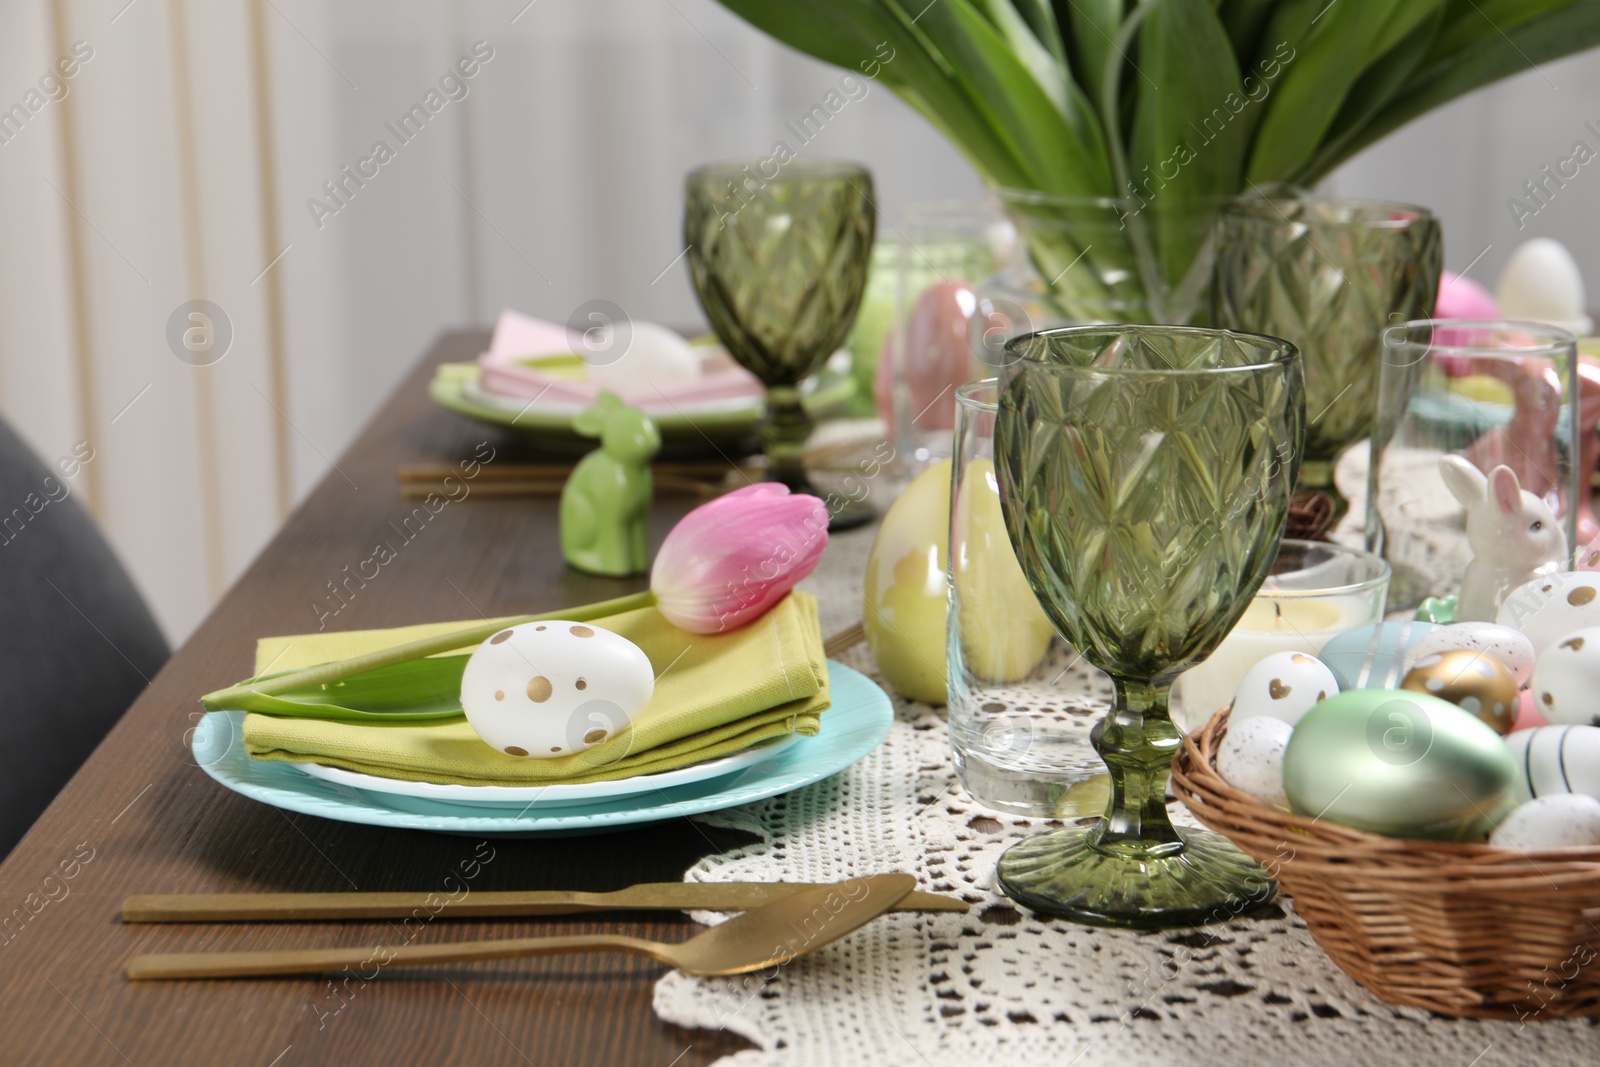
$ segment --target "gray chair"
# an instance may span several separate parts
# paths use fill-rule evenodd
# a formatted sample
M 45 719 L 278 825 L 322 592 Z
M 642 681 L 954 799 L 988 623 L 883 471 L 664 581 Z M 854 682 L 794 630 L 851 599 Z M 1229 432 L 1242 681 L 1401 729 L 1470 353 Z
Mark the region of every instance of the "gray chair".
M 160 630 L 114 554 L 75 497 L 74 481 L 43 464 L 4 422 L 0 423 L 0 637 L 0 858 L 9 852 L 163 664 L 169 653 Z

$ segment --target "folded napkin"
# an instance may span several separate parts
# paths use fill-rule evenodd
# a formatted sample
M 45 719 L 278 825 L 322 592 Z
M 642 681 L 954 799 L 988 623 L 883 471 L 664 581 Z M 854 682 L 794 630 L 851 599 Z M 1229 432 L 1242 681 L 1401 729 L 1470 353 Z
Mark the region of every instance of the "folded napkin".
M 488 349 L 478 357 L 480 388 L 491 395 L 538 404 L 539 411 L 576 413 L 592 406 L 602 389 L 613 391 L 626 403 L 654 416 L 668 416 L 683 410 L 709 406 L 735 409 L 760 404 L 765 389 L 755 376 L 738 365 L 720 349 L 697 349 L 683 379 L 649 358 L 653 349 L 646 334 L 676 336 L 663 328 L 642 322 L 633 324 L 629 351 L 645 359 L 589 365 L 578 355 L 586 350 L 581 333 L 506 309 L 499 318 Z
M 702 635 L 679 630 L 651 607 L 592 620 L 636 643 L 650 659 L 657 676 L 652 699 L 635 718 L 632 729 L 584 752 L 551 759 L 512 758 L 481 741 L 463 718 L 424 723 L 362 724 L 248 713 L 242 730 L 248 754 L 255 759 L 317 763 L 384 777 L 443 784 L 516 785 L 605 781 L 670 770 L 724 756 L 789 733 L 816 735 L 821 713 L 829 707 L 826 663 L 815 599 L 796 590 L 757 621 L 726 634 Z M 392 629 L 267 638 L 258 641 L 256 669 L 279 671 L 327 662 L 462 628 L 459 622 Z

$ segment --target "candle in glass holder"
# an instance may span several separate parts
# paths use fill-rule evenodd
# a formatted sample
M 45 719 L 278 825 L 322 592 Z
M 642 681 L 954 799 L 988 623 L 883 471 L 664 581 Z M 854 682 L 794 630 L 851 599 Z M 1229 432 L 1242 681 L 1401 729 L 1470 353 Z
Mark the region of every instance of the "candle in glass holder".
M 1173 720 L 1187 730 L 1198 726 L 1231 700 L 1244 675 L 1263 658 L 1278 652 L 1297 651 L 1315 655 L 1338 633 L 1381 621 L 1390 573 L 1388 564 L 1376 555 L 1332 543 L 1284 540 L 1272 575 L 1266 580 L 1234 628 L 1207 659 L 1179 676 L 1172 691 L 1171 707 Z

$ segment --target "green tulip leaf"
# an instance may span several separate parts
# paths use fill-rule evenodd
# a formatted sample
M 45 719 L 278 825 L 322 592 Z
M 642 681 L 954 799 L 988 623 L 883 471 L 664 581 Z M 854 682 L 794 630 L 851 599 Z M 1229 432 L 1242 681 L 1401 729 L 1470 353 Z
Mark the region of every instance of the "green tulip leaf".
M 213 710 L 241 710 L 268 714 L 353 722 L 403 721 L 410 722 L 451 718 L 461 716 L 460 692 L 461 680 L 469 654 L 427 657 L 403 662 L 317 686 L 271 694 L 258 692 L 235 693 L 223 704 L 206 703 Z M 290 673 L 280 672 L 251 681 L 262 681 Z

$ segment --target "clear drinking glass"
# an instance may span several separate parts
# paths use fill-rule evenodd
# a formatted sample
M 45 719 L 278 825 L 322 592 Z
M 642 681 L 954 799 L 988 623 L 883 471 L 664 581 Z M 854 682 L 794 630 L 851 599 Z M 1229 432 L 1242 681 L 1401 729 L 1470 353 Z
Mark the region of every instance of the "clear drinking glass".
M 1515 471 L 1520 487 L 1539 496 L 1563 523 L 1569 551 L 1592 544 L 1600 532 L 1592 504 L 1591 474 L 1600 460 L 1600 368 L 1577 360 L 1575 337 L 1561 328 L 1537 323 L 1424 319 L 1385 329 L 1375 420 L 1368 463 L 1365 531 L 1368 550 L 1382 555 L 1393 567 L 1390 610 L 1415 607 L 1423 598 L 1457 593 L 1473 551 L 1467 540 L 1463 507 L 1445 484 L 1438 462 L 1446 454 L 1462 455 L 1484 473 L 1503 463 Z
M 1173 827 L 1166 806 L 1166 785 L 1180 734 L 1167 712 L 1170 686 L 1179 673 L 1207 657 L 1240 620 L 1278 555 L 1304 436 L 1305 406 L 1300 359 L 1293 345 L 1276 338 L 1208 329 L 1123 325 L 1052 330 L 1015 339 L 1008 346 L 1017 359 L 1003 370 L 995 433 L 996 478 L 1007 532 L 1031 588 L 1060 635 L 1114 679 L 1114 704 L 1090 735 L 1110 771 L 1111 797 L 1104 817 L 1092 828 L 1060 830 L 1026 839 L 1001 856 L 998 875 L 1006 894 L 1031 908 L 1096 924 L 1143 927 L 1198 923 L 1227 918 L 1271 898 L 1275 887 L 1263 870 L 1220 835 Z
M 913 474 L 950 454 L 958 386 L 994 373 L 985 356 L 1002 353 L 1002 344 L 984 347 L 991 316 L 980 307 L 986 282 L 1011 259 L 1017 241 L 1015 227 L 998 209 L 982 201 L 939 201 L 916 204 L 907 210 L 898 231 L 894 328 L 888 342 L 890 360 L 880 368 L 876 390 L 882 415 L 892 424 L 895 449 Z
M 956 770 L 966 792 L 986 807 L 1021 815 L 1045 818 L 1072 818 L 1097 814 L 1105 809 L 1110 781 L 1104 764 L 1092 746 L 1090 732 L 1109 708 L 1113 692 L 1109 677 L 1090 664 L 1057 634 L 1030 590 L 1004 527 L 994 466 L 994 430 L 999 382 L 990 378 L 956 389 L 949 567 L 950 606 L 947 626 L 949 727 Z

